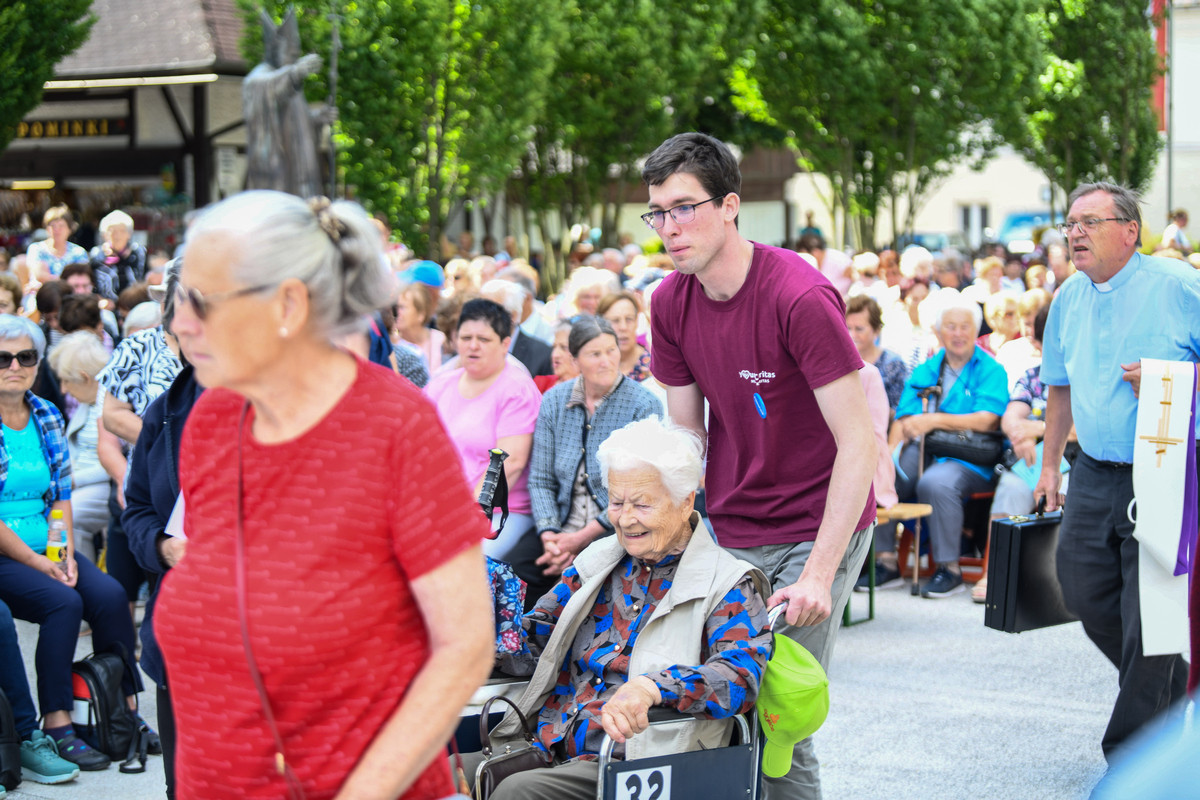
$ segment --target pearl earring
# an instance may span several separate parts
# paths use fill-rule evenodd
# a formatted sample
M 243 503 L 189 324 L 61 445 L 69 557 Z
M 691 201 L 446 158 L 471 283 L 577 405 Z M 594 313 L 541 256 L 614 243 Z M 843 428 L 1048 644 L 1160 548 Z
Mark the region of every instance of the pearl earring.
M 288 328 L 281 326 L 279 330 L 279 335 L 283 338 L 287 338 L 289 334 Z

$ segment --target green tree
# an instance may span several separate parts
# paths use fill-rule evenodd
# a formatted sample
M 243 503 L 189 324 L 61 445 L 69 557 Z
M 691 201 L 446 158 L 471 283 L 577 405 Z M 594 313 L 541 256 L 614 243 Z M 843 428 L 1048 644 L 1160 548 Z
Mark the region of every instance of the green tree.
M 577 224 L 603 228 L 605 243 L 615 242 L 617 213 L 640 178 L 637 162 L 670 135 L 695 126 L 706 114 L 710 122 L 728 90 L 724 79 L 730 56 L 745 47 L 760 5 L 759 0 L 738 4 L 669 0 L 633 0 L 619 4 L 604 0 L 579 0 L 567 18 L 567 42 L 550 80 L 551 94 L 543 114 L 538 118 L 521 166 L 509 189 L 510 198 L 524 209 L 529 227 L 538 227 L 546 246 L 547 281 L 551 291 L 561 283 L 571 227 Z
M 892 211 L 894 231 L 901 228 L 896 214 L 903 200 L 909 225 L 928 191 L 958 163 L 982 163 L 1000 143 L 997 128 L 1019 113 L 1021 99 L 1032 92 L 1041 57 L 1025 0 L 814 0 L 801 8 L 786 0 L 768 0 L 759 42 L 733 72 L 735 103 L 754 118 L 780 127 L 803 167 L 830 177 L 834 204 L 852 227 L 849 237 L 859 246 L 873 246 L 875 219 L 886 201 Z
M 1005 131 L 1024 156 L 1048 177 L 1056 203 L 1080 183 L 1106 179 L 1143 191 L 1150 182 L 1162 142 L 1151 100 L 1152 88 L 1162 69 L 1151 35 L 1152 20 L 1147 4 L 1123 0 L 1044 0 L 1034 17 L 1048 54 L 1036 91 L 1027 96 L 1019 124 Z
M 447 219 L 470 198 L 485 196 L 498 190 L 518 164 L 532 126 L 544 107 L 548 79 L 563 41 L 563 17 L 571 9 L 571 0 L 536 4 L 523 0 L 489 0 L 485 4 L 459 0 L 346 0 L 342 2 L 306 2 L 300 24 L 305 48 L 329 58 L 331 41 L 329 15 L 336 5 L 343 48 L 339 55 L 337 145 L 346 183 L 369 209 L 386 212 L 413 250 L 434 255 Z M 309 99 L 323 98 L 327 91 L 325 78 L 313 78 Z M 254 33 L 246 49 L 252 59 L 262 50 Z M 278 14 L 287 3 L 271 2 L 269 11 Z M 252 0 L 238 0 L 250 15 Z
M 66 56 L 78 49 L 87 39 L 95 18 L 90 12 L 91 0 L 55 0 L 51 2 L 20 0 L 9 0 L 0 6 L 0 75 L 4 76 L 0 89 L 0 150 L 5 149 L 14 136 L 18 125 L 25 115 L 41 102 L 45 82 L 53 78 L 55 66 Z

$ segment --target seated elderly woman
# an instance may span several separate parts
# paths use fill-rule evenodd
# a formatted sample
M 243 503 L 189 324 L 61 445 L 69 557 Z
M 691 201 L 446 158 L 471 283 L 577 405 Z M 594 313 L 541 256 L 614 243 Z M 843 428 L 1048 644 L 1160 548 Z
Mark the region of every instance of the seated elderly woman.
M 1007 382 L 1003 368 L 975 343 L 982 317 L 978 304 L 958 294 L 942 301 L 934 324 L 944 344 L 944 349 L 916 368 L 907 382 L 888 438 L 889 448 L 895 451 L 900 445 L 896 482 L 897 494 L 902 501 L 914 498 L 934 507 L 929 523 L 933 559 L 939 565 L 935 574 L 921 590 L 922 597 L 939 598 L 964 590 L 959 564 L 964 501 L 973 493 L 989 490 L 994 480 L 994 464 L 976 464 L 954 458 L 936 456 L 921 475 L 919 440 L 931 431 L 995 431 L 1008 403 Z M 897 563 L 894 531 L 877 528 L 877 586 L 892 587 L 903 584 Z M 927 412 L 922 410 L 921 391 L 940 386 L 940 398 Z
M 492 796 L 493 800 L 535 797 L 594 798 L 598 779 L 597 755 L 605 732 L 617 743 L 613 757 L 633 759 L 723 744 L 734 716 L 753 707 L 771 646 L 764 600 L 771 590 L 762 572 L 717 547 L 692 508 L 702 469 L 700 442 L 690 433 L 654 417 L 633 422 L 613 433 L 598 449 L 601 476 L 608 490 L 608 516 L 617 533 L 590 545 L 563 574 L 561 582 L 522 619 L 526 647 L 516 656 L 500 656 L 496 665 L 505 673 L 534 676 L 517 703 L 526 717 L 536 721 L 536 746 L 550 752 L 556 766 L 516 774 L 504 780 Z M 647 713 L 652 706 L 665 706 L 696 717 L 696 721 L 647 730 Z M 492 745 L 520 738 L 520 722 L 511 711 L 492 732 Z M 472 779 L 481 755 L 465 755 L 466 772 Z
M 92 626 L 94 650 L 101 652 L 119 645 L 132 654 L 135 646 L 134 627 L 120 585 L 76 551 L 73 532 L 71 464 L 61 416 L 54 407 L 30 391 L 46 343 L 40 327 L 22 316 L 0 316 L 0 371 L 5 376 L 0 395 L 0 535 L 0 599 L 16 617 L 39 625 L 36 658 L 38 698 L 45 733 L 56 741 L 59 755 L 85 771 L 106 769 L 110 757 L 90 747 L 76 736 L 70 715 L 73 705 L 71 669 L 82 618 Z M 66 527 L 65 546 L 60 554 L 48 550 L 48 520 L 53 512 L 61 512 Z M 142 688 L 139 675 L 126 673 L 121 684 L 132 708 L 136 707 L 134 695 Z
M 572 325 L 567 346 L 580 377 L 559 386 L 545 394 L 535 429 L 529 486 L 534 512 L 534 519 L 544 547 L 537 548 L 535 569 L 518 559 L 513 562 L 518 575 L 531 585 L 531 601 L 551 586 L 575 556 L 596 539 L 613 531 L 607 516 L 608 498 L 597 460 L 597 450 L 612 432 L 638 419 L 661 415 L 663 410 L 660 401 L 644 387 L 621 373 L 618 335 L 605 319 L 585 316 Z M 543 566 L 550 577 L 548 583 L 541 576 Z
M 96 334 L 82 329 L 66 335 L 48 358 L 63 389 L 77 401 L 78 406 L 68 422 L 65 435 L 69 450 L 72 470 L 72 509 L 77 550 L 94 561 L 97 550 L 96 539 L 108 528 L 110 511 L 108 504 L 111 485 L 110 477 L 102 463 L 98 446 L 102 433 L 100 429 L 101 407 L 96 403 L 99 387 L 96 377 L 107 364 L 109 354 Z

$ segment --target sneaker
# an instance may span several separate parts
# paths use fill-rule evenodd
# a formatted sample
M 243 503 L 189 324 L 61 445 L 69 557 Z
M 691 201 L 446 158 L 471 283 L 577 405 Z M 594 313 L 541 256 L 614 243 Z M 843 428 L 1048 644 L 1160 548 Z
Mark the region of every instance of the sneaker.
M 106 755 L 88 745 L 72 731 L 56 742 L 60 758 L 64 759 L 78 766 L 81 771 L 99 771 L 107 769 L 112 760 Z
M 943 566 L 939 566 L 934 575 L 921 590 L 921 596 L 925 598 L 943 598 L 964 591 L 965 587 L 961 574 L 957 574 Z
M 55 739 L 36 729 L 32 733 L 30 739 L 21 743 L 20 748 L 21 771 L 23 779 L 43 784 L 56 784 L 70 781 L 78 776 L 79 768 L 74 764 L 60 757 Z
M 137 718 L 140 725 L 145 726 L 147 733 L 147 753 L 151 755 L 161 755 L 163 751 L 159 735 L 139 714 Z
M 905 582 L 903 577 L 897 568 L 891 568 L 876 560 L 875 569 L 876 589 L 889 589 L 902 587 Z M 864 573 L 855 584 L 854 590 L 858 592 L 869 592 L 869 573 Z
M 972 601 L 978 604 L 982 604 L 986 602 L 987 596 L 987 578 L 983 577 L 976 583 L 971 592 Z

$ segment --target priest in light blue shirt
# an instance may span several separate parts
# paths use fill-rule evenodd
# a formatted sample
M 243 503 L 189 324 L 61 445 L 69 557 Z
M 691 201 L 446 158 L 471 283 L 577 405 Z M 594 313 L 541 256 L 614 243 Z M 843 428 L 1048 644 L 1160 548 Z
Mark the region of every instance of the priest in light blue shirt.
M 1139 548 L 1128 512 L 1133 496 L 1133 451 L 1142 357 L 1200 363 L 1200 273 L 1185 262 L 1140 255 L 1141 221 L 1137 195 L 1109 182 L 1082 185 L 1072 193 L 1066 223 L 1061 227 L 1077 272 L 1064 282 L 1052 304 L 1044 336 L 1041 378 L 1048 388 L 1043 468 L 1034 496 L 1045 496 L 1048 511 L 1061 504 L 1059 463 L 1073 422 L 1081 450 L 1071 473 L 1070 502 L 1064 507 L 1056 565 L 1067 605 L 1081 620 L 1088 636 L 1119 671 L 1119 691 L 1101 746 L 1108 760 L 1132 733 L 1185 695 L 1187 665 L 1180 655 L 1143 656 L 1138 571 Z

